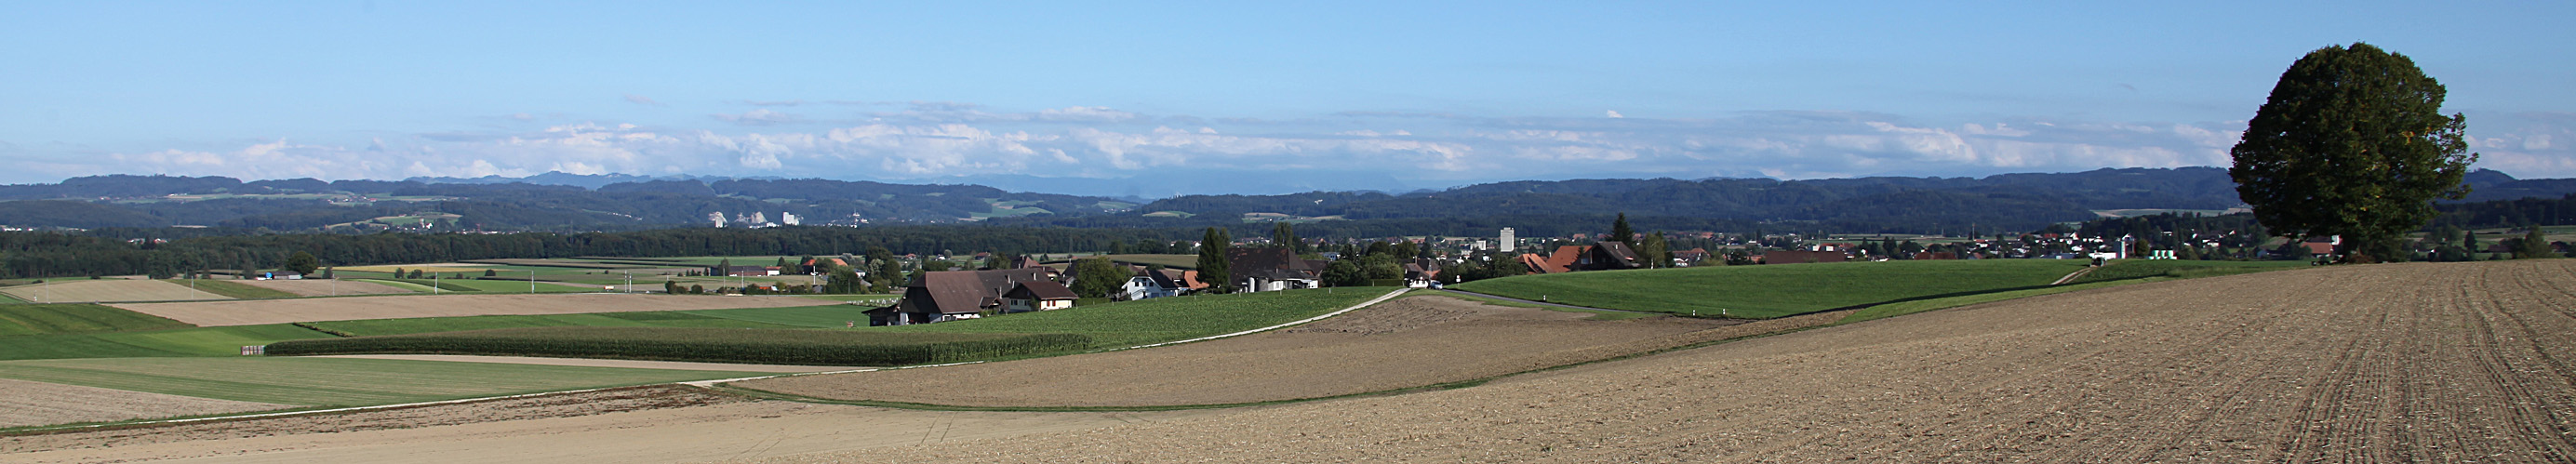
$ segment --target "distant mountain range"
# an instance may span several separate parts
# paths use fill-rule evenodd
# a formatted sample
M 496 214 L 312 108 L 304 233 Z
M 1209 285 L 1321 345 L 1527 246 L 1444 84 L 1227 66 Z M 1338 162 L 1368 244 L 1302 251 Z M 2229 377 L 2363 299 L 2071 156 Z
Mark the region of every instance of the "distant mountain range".
M 246 182 L 231 178 L 115 175 L 73 178 L 54 184 L 0 185 L 0 226 L 86 228 L 197 225 L 280 231 L 355 230 L 413 227 L 425 220 L 455 227 L 495 230 L 622 230 L 713 225 L 711 213 L 730 219 L 759 212 L 772 223 L 792 213 L 806 225 L 971 222 L 1032 226 L 1168 228 L 1242 224 L 1247 221 L 1345 221 L 1391 224 L 1465 224 L 1464 218 L 1514 217 L 1542 223 L 1553 217 L 1584 221 L 1619 213 L 1670 228 L 1773 224 L 1857 232 L 2023 230 L 2095 217 L 2094 211 L 2132 209 L 2221 210 L 2241 205 L 2223 168 L 2107 169 L 2074 173 L 2003 174 L 1978 178 L 1884 177 L 1784 181 L 1768 179 L 1599 179 L 1501 182 L 1397 194 L 1369 191 L 1323 191 L 1278 195 L 1184 195 L 1146 202 L 1136 194 L 1152 192 L 1139 185 L 1119 196 L 1016 192 L 980 185 L 923 185 L 808 179 L 750 179 L 674 176 L 543 174 L 529 177 L 415 178 L 401 181 L 285 179 Z M 2479 169 L 2467 178 L 2474 191 L 2467 201 L 2562 197 L 2576 192 L 2576 179 L 2515 179 L 2500 172 Z M 1081 189 L 1094 191 L 1118 187 L 1094 182 Z

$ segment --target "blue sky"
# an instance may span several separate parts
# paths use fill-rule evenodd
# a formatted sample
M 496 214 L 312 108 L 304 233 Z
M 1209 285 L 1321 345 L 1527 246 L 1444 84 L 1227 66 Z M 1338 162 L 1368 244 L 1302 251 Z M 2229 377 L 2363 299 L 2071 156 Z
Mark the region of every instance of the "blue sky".
M 2467 113 L 2484 166 L 2527 178 L 2576 176 L 2576 3 L 2155 2 L 2152 7 L 2104 3 L 1393 3 L 1389 2 L 987 3 L 576 3 L 363 1 L 250 4 L 61 2 L 12 5 L 0 29 L 0 157 L 21 168 L 0 172 L 0 182 L 23 183 L 108 173 L 343 179 L 574 173 L 683 174 L 1061 185 L 1074 180 L 1151 195 L 1364 188 L 1407 189 L 1499 180 L 1628 177 L 1944 175 L 2217 165 L 2283 68 L 2314 48 L 2363 40 L 2410 56 L 2451 90 L 2446 110 Z

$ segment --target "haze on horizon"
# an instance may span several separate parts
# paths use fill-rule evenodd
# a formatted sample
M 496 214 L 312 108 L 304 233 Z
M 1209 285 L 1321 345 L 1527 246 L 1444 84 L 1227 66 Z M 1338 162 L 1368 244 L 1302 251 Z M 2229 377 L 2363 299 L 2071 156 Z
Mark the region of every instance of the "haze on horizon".
M 1736 177 L 1965 176 L 2123 167 L 2219 166 L 2280 72 L 2304 52 L 2362 40 L 2409 56 L 2450 90 L 2445 111 L 2466 113 L 2480 166 L 2522 177 L 2576 177 L 2576 29 L 2576 3 L 2468 2 L 2433 8 L 2401 2 L 1895 5 L 1359 3 L 1254 4 L 554 4 L 358 1 L 261 4 L 26 3 L 1 19 L 0 158 L 12 165 L 0 183 L 38 183 L 91 174 L 221 175 L 246 179 L 524 176 L 550 172 L 968 182 L 1039 191 L 1045 185 L 1128 186 L 1130 195 L 1433 188 L 1499 180 L 1623 177 Z

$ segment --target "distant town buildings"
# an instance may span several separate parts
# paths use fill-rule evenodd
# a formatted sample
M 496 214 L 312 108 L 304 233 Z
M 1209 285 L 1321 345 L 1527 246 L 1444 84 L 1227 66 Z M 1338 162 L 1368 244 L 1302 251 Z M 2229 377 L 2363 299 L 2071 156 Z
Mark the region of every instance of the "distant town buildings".
M 782 212 L 780 222 L 785 225 L 801 225 L 801 218 L 789 212 Z
M 1505 253 L 1514 252 L 1516 239 L 1514 228 L 1504 227 L 1499 231 L 1499 240 L 1498 251 Z

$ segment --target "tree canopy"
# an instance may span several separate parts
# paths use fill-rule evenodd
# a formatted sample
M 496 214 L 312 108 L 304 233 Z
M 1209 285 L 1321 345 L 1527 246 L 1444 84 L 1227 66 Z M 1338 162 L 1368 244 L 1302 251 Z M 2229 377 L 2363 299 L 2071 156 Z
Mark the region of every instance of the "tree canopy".
M 1199 281 L 1209 284 L 1213 290 L 1222 293 L 1229 291 L 1232 283 L 1229 270 L 1228 252 L 1231 240 L 1229 233 L 1224 228 L 1210 227 L 1206 231 L 1202 239 L 1196 263 Z
M 2398 236 L 2419 227 L 2436 215 L 2433 198 L 2459 199 L 2469 191 L 2462 178 L 2478 155 L 2466 152 L 2464 116 L 2440 114 L 2446 89 L 2406 57 L 2363 43 L 2316 49 L 2290 66 L 2252 120 L 2240 143 L 2231 150 L 2234 164 L 2230 171 L 2241 199 L 2252 206 L 2258 220 L 2276 234 L 2292 237 L 2344 236 L 2341 252 L 2379 259 L 2403 259 Z

